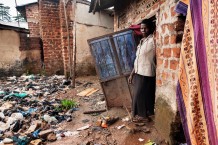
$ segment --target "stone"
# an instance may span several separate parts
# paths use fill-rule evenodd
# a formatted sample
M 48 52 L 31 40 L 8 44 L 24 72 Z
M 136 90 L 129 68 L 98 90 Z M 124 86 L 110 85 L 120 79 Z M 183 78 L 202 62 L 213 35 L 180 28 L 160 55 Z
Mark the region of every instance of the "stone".
M 47 136 L 47 140 L 51 142 L 58 140 L 57 139 L 56 135 L 53 133 L 51 133 Z

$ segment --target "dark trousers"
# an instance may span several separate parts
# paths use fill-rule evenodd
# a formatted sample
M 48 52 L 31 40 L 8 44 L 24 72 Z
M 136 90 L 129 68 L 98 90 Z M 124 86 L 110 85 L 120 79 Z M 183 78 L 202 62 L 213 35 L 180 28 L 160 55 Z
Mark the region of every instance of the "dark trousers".
M 133 99 L 132 110 L 133 116 L 137 115 L 143 117 L 147 117 L 151 115 L 154 115 L 155 94 L 156 82 L 156 81 L 155 77 L 142 76 L 142 75 L 135 74 L 133 80 L 133 89 L 134 87 L 133 94 Z

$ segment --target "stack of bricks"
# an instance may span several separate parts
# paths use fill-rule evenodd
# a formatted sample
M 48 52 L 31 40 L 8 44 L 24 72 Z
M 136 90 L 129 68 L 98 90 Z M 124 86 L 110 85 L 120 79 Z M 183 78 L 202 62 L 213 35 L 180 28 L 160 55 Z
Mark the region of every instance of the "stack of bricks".
M 63 59 L 62 55 L 61 36 L 60 17 L 59 12 L 60 14 L 59 7 L 59 0 L 40 0 L 39 2 L 39 6 L 40 32 L 43 43 L 44 57 L 44 62 L 46 73 L 47 75 L 54 74 L 63 74 L 64 70 Z

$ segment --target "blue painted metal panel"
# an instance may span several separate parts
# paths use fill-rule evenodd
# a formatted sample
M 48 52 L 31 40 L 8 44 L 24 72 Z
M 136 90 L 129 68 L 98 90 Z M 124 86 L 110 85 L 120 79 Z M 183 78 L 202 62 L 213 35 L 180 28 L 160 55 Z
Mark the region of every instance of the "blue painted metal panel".
M 96 39 L 90 42 L 91 50 L 96 63 L 96 67 L 100 78 L 102 80 L 104 80 L 120 76 L 124 74 L 129 74 L 133 68 L 135 57 L 136 48 L 135 41 L 132 34 L 132 30 L 127 31 L 108 36 Z M 111 36 L 116 48 L 114 49 L 112 47 L 110 40 Z M 123 71 L 119 75 L 118 66 L 121 66 L 120 70 Z M 118 56 L 118 62 L 116 61 L 115 56 Z M 115 53 L 113 50 L 116 50 Z
M 117 70 L 115 61 L 114 54 L 111 44 L 109 40 L 109 37 L 105 38 L 104 38 L 96 40 L 92 42 L 91 41 L 92 51 L 93 52 L 96 63 L 100 76 L 101 79 L 106 79 L 111 78 L 117 76 L 118 76 L 118 68 Z
M 127 73 L 131 72 L 134 66 L 134 62 L 136 55 L 135 56 L 136 51 L 136 47 L 134 39 L 132 34 L 132 30 L 128 30 L 130 31 L 120 33 L 118 34 L 113 35 L 113 37 L 115 44 L 117 52 L 119 59 L 119 61 L 121 65 L 122 72 L 123 74 L 127 74 Z

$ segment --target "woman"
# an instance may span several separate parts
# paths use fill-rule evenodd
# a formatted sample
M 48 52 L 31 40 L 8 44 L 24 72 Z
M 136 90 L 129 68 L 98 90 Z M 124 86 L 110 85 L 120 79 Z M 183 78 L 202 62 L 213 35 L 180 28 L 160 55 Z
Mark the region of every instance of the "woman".
M 149 118 L 149 116 L 154 115 L 155 90 L 155 76 L 156 72 L 155 70 L 156 66 L 155 61 L 155 45 L 152 33 L 153 33 L 154 29 L 154 25 L 151 21 L 146 19 L 142 21 L 140 29 L 141 32 L 143 37 L 140 41 L 140 42 L 137 48 L 136 57 L 134 64 L 134 67 L 131 74 L 128 80 L 128 81 L 131 85 L 133 79 L 133 87 L 134 89 L 132 109 L 132 114 L 134 118 L 133 121 L 147 121 Z

